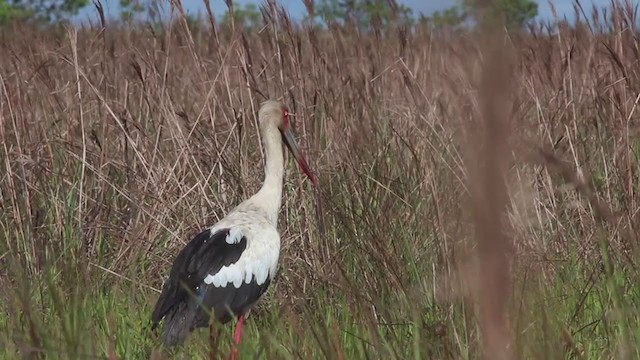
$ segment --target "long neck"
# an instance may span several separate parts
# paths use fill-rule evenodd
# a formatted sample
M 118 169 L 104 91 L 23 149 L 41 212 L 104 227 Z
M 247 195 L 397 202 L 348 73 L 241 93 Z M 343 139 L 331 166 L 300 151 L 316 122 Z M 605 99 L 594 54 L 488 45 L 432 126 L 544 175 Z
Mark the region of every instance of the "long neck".
M 267 127 L 262 130 L 262 137 L 265 150 L 266 163 L 265 166 L 265 176 L 264 183 L 260 190 L 253 196 L 254 204 L 264 210 L 266 216 L 275 226 L 277 223 L 277 219 L 282 199 L 283 176 L 284 172 L 284 159 L 281 136 L 277 128 L 271 127 Z

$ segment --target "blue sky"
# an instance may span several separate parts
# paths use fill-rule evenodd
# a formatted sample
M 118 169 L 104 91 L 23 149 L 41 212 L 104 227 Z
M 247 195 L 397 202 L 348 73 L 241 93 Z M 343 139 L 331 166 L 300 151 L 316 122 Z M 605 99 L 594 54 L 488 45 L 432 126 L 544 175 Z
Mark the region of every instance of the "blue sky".
M 415 14 L 421 12 L 425 14 L 430 14 L 436 11 L 446 9 L 460 2 L 457 0 L 436 0 L 432 1 L 424 0 L 397 0 L 399 3 L 404 4 L 412 8 Z M 279 3 L 285 7 L 294 18 L 301 18 L 305 12 L 305 8 L 302 0 L 279 0 Z M 560 17 L 565 15 L 569 18 L 573 18 L 573 0 L 552 0 Z M 189 12 L 196 13 L 205 10 L 201 0 L 183 0 L 183 4 Z M 539 19 L 550 19 L 552 15 L 550 6 L 547 0 L 538 1 Z M 592 5 L 600 7 L 609 5 L 611 0 L 580 0 L 588 14 Z M 103 0 L 108 15 L 116 16 L 118 12 L 118 0 Z M 218 15 L 223 14 L 227 10 L 223 0 L 210 0 L 213 11 Z M 253 0 L 235 0 L 236 3 L 245 4 L 250 2 L 257 3 L 261 1 Z M 89 14 L 93 12 L 92 6 L 90 7 Z

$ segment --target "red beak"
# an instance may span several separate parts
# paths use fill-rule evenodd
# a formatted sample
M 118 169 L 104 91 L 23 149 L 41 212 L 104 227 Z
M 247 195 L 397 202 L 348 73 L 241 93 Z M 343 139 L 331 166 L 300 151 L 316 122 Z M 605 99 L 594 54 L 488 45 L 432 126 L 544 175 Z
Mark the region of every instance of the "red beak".
M 304 156 L 299 150 L 294 136 L 290 128 L 286 127 L 284 130 L 280 130 L 285 144 L 288 148 L 294 157 L 297 161 L 301 169 L 316 187 L 318 186 L 317 180 L 315 176 L 311 170 Z

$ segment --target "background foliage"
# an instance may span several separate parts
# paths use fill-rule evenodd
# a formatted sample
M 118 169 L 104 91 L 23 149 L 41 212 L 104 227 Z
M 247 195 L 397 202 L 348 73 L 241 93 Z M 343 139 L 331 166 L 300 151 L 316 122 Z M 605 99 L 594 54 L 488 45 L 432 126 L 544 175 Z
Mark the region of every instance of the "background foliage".
M 388 26 L 393 19 L 405 23 L 415 21 L 416 17 L 411 9 L 394 1 L 382 0 L 321 0 L 311 6 L 310 17 L 327 23 L 338 22 L 342 23 L 353 22 L 362 28 L 368 28 L 372 26 Z M 0 24 L 5 24 L 11 21 L 20 20 L 29 20 L 48 21 L 64 19 L 77 14 L 79 10 L 90 5 L 89 0 L 55 0 L 51 1 L 41 0 L 0 0 Z M 521 26 L 537 15 L 537 4 L 531 0 L 499 0 L 492 11 L 496 17 L 504 17 L 507 23 L 514 26 Z M 449 9 L 429 15 L 420 14 L 418 18 L 429 20 L 435 28 L 449 27 L 461 26 L 466 18 L 478 18 L 478 14 L 474 14 L 475 0 L 459 0 L 460 4 Z M 253 3 L 238 4 L 234 2 L 230 10 L 221 16 L 223 23 L 229 23 L 229 19 L 232 13 L 236 23 L 249 28 L 256 26 L 259 22 L 261 15 L 257 5 Z M 136 14 L 143 13 L 146 8 L 153 8 L 157 6 L 151 1 L 147 2 L 140 0 L 119 0 L 120 17 L 124 20 L 129 20 Z

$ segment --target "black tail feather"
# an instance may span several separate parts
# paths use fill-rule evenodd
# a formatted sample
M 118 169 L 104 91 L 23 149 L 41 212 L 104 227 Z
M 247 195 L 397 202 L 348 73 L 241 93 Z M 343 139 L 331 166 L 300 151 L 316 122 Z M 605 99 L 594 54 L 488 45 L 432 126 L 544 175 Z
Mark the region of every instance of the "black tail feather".
M 172 347 L 181 345 L 194 328 L 193 324 L 196 311 L 186 304 L 183 303 L 171 309 L 165 316 L 163 320 L 163 329 L 161 339 L 165 347 Z M 155 322 L 154 328 L 158 325 Z

